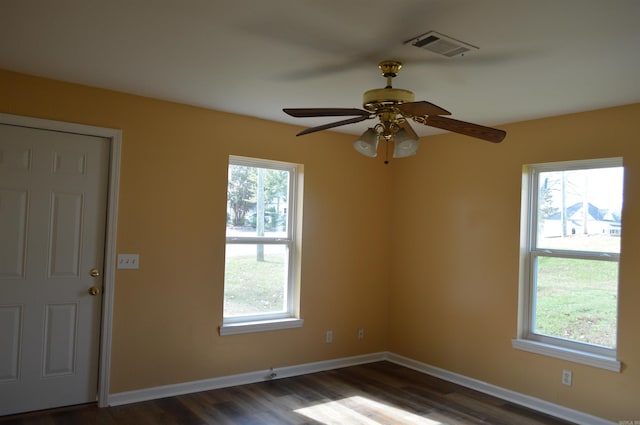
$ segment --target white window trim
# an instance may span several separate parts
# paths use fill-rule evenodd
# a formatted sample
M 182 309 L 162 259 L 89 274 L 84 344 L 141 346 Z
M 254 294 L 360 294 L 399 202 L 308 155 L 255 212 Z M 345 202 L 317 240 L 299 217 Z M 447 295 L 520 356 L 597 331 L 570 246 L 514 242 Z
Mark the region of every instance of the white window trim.
M 223 322 L 219 329 L 220 336 L 249 333 L 278 330 L 302 327 L 304 321 L 299 316 L 299 285 L 296 281 L 299 275 L 297 271 L 297 260 L 298 256 L 297 249 L 299 233 L 297 229 L 298 206 L 301 202 L 299 188 L 299 165 L 271 160 L 250 158 L 230 155 L 228 164 L 261 168 L 268 168 L 288 171 L 290 175 L 288 197 L 289 201 L 287 213 L 287 234 L 285 238 L 259 237 L 226 237 L 226 244 L 255 244 L 259 243 L 268 244 L 281 244 L 286 246 L 288 250 L 288 281 L 286 307 L 285 312 L 229 317 L 223 317 Z
M 617 359 L 606 356 L 598 355 L 582 351 L 569 349 L 555 345 L 525 339 L 517 338 L 512 340 L 512 347 L 516 349 L 569 361 L 594 367 L 608 370 L 616 372 L 620 372 L 623 364 Z
M 520 270 L 520 288 L 517 338 L 512 340 L 512 347 L 516 349 L 570 361 L 616 372 L 621 372 L 622 364 L 617 358 L 617 350 L 550 337 L 533 333 L 531 324 L 532 318 L 534 297 L 533 290 L 533 261 L 537 255 L 562 256 L 572 258 L 584 258 L 589 256 L 602 260 L 619 261 L 619 254 L 607 254 L 607 258 L 592 253 L 580 252 L 575 255 L 571 252 L 555 252 L 548 250 L 533 250 L 536 236 L 537 210 L 537 176 L 540 172 L 549 171 L 556 171 L 560 166 L 563 170 L 615 167 L 623 166 L 622 158 L 601 159 L 548 163 L 523 166 L 522 194 L 522 207 Z
M 304 320 L 297 318 L 288 318 L 286 319 L 267 320 L 252 322 L 232 323 L 224 324 L 219 327 L 219 334 L 222 336 L 239 334 L 261 332 L 297 328 L 303 327 Z

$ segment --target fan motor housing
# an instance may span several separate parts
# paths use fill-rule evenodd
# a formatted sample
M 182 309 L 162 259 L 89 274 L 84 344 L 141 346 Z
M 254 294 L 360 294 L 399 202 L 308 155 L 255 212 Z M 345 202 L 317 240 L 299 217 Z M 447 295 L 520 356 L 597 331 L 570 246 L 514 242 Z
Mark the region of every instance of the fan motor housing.
M 373 89 L 364 93 L 363 98 L 363 106 L 367 111 L 376 112 L 380 106 L 391 106 L 403 103 L 414 102 L 415 98 L 414 93 L 408 90 L 393 88 L 384 88 L 380 89 Z

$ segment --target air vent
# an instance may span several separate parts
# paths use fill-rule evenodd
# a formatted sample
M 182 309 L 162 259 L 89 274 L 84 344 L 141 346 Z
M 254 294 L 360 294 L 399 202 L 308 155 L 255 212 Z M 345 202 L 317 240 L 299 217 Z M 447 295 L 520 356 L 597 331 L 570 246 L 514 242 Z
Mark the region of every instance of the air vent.
M 434 31 L 431 31 L 407 41 L 405 44 L 409 44 L 419 48 L 427 50 L 443 56 L 450 57 L 461 55 L 469 51 L 478 50 L 479 48 L 470 44 L 460 41 Z

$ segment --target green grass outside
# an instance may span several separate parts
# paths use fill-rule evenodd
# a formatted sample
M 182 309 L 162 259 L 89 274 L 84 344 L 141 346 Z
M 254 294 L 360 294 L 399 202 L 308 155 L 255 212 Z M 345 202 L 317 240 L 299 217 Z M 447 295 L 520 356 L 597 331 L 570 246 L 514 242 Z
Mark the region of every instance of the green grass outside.
M 551 336 L 608 347 L 615 347 L 617 323 L 617 284 L 618 262 L 547 257 L 538 257 L 538 275 L 536 293 L 536 318 L 534 332 Z
M 284 289 L 286 273 L 284 257 L 280 255 L 265 255 L 265 261 L 256 261 L 256 254 L 247 256 L 235 256 L 227 258 L 225 273 L 225 295 L 224 306 L 225 316 L 230 316 L 246 314 L 257 314 L 279 312 L 284 311 L 285 293 Z

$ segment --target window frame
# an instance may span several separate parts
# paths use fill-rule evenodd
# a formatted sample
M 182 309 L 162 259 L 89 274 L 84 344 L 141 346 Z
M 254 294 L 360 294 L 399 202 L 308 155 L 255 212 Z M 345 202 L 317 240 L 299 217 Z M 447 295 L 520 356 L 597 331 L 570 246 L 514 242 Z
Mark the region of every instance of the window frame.
M 617 358 L 617 347 L 610 348 L 534 333 L 536 293 L 536 260 L 541 257 L 550 257 L 620 262 L 620 254 L 600 252 L 543 248 L 538 248 L 538 225 L 539 175 L 543 172 L 580 170 L 623 167 L 623 161 L 621 157 L 609 158 L 533 164 L 523 166 L 521 231 L 520 280 L 520 290 L 518 314 L 518 336 L 511 342 L 514 348 L 584 364 L 617 372 L 621 371 L 621 363 Z M 615 313 L 618 317 L 618 306 Z
M 227 169 L 232 165 L 285 171 L 289 172 L 289 181 L 287 207 L 287 225 L 285 237 L 259 236 L 226 236 L 226 221 L 225 225 L 225 260 L 226 258 L 226 246 L 230 244 L 248 244 L 281 245 L 285 246 L 287 250 L 287 273 L 285 310 L 277 313 L 251 314 L 225 317 L 224 306 L 222 324 L 219 329 L 220 335 L 228 335 L 302 327 L 303 321 L 299 316 L 299 275 L 298 271 L 299 245 L 298 241 L 299 235 L 298 223 L 299 219 L 299 206 L 301 202 L 301 191 L 299 190 L 301 170 L 301 165 L 287 162 L 230 155 Z M 224 292 L 226 288 L 223 287 L 223 305 L 224 303 Z M 228 191 L 229 180 L 227 180 L 226 187 Z M 225 208 L 229 207 L 225 203 Z

